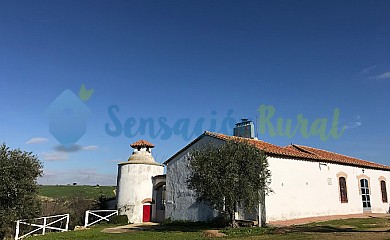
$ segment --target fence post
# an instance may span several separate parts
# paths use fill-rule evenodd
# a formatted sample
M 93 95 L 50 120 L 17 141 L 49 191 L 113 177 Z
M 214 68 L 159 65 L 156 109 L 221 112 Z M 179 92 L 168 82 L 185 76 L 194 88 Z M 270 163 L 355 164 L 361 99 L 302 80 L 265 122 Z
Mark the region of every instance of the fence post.
M 43 219 L 43 224 L 42 235 L 45 235 L 46 229 L 47 219 L 45 216 Z
M 65 228 L 66 230 L 64 231 L 68 231 L 69 229 L 69 228 L 70 214 L 66 214 L 67 216 L 66 227 Z
M 89 210 L 87 210 L 85 214 L 85 223 L 84 227 L 87 227 L 88 223 L 89 214 Z
M 15 240 L 18 240 L 19 234 L 19 230 L 20 220 L 18 220 L 16 226 Z

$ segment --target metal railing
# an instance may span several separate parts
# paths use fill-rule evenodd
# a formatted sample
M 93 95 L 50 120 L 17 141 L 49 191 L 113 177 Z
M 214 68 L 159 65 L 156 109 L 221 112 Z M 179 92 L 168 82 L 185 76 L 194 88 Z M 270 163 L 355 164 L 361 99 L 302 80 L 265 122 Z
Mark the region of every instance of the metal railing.
M 69 214 L 66 214 L 62 215 L 48 216 L 44 217 L 36 218 L 29 220 L 20 220 L 16 221 L 16 227 L 15 240 L 18 240 L 26 237 L 34 233 L 36 233 L 42 230 L 42 235 L 45 235 L 47 229 L 64 232 L 68 231 L 70 216 L 69 218 Z M 21 236 L 18 235 L 20 235 L 20 231 L 21 225 L 24 225 L 32 227 L 36 227 L 37 228 Z M 66 221 L 65 226 L 65 228 L 51 226 L 54 224 L 65 220 Z M 43 224 L 33 223 L 30 222 L 35 220 L 43 220 Z M 54 219 L 57 219 L 51 222 L 49 221 L 54 218 Z M 26 221 L 31 221 L 29 222 Z

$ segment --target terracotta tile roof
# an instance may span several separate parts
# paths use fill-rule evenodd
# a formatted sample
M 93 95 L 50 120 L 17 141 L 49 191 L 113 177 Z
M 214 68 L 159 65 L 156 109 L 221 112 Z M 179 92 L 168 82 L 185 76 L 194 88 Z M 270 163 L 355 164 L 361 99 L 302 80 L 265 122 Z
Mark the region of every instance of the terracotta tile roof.
M 208 136 L 209 136 L 223 140 L 232 140 L 234 139 L 239 140 L 243 140 L 247 141 L 252 144 L 253 144 L 261 150 L 265 152 L 266 153 L 278 155 L 294 157 L 309 158 L 311 157 L 311 155 L 304 152 L 299 151 L 295 151 L 274 145 L 270 143 L 261 140 L 251 139 L 239 137 L 225 135 L 223 134 L 210 132 L 206 131 L 204 134 Z
M 320 159 L 330 162 L 342 164 L 353 165 L 357 166 L 373 168 L 390 170 L 390 166 L 383 165 L 368 161 L 348 156 L 337 153 L 324 150 L 311 147 L 293 144 L 285 148 L 294 149 L 296 149 L 302 151 L 304 151 L 316 156 Z
M 145 140 L 140 140 L 138 141 L 137 141 L 129 145 L 133 148 L 142 147 L 148 147 L 153 148 L 154 146 L 153 144 Z
M 167 164 L 171 160 L 184 151 L 205 136 L 209 136 L 218 139 L 226 141 L 235 139 L 238 140 L 245 140 L 254 145 L 269 155 L 274 155 L 292 158 L 323 162 L 327 162 L 346 165 L 350 165 L 370 168 L 386 170 L 390 170 L 390 166 L 383 165 L 339 154 L 323 150 L 305 146 L 295 145 L 290 145 L 286 147 L 281 147 L 261 140 L 242 138 L 240 137 L 230 136 L 223 134 L 205 131 L 205 132 L 170 158 L 163 164 Z

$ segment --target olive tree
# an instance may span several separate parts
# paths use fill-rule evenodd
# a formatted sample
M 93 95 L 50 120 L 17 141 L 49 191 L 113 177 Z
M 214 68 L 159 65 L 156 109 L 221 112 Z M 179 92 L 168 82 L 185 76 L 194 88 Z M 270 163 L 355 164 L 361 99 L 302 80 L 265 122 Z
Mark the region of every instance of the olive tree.
M 38 188 L 37 179 L 42 173 L 42 165 L 37 156 L 29 152 L 27 152 L 17 149 L 12 150 L 3 143 L 0 147 L 0 239 L 7 235 L 9 235 L 13 230 L 16 220 L 34 217 L 40 212 L 40 202 L 38 198 L 37 191 Z
M 188 185 L 197 195 L 198 201 L 204 202 L 214 209 L 218 210 L 221 214 L 227 216 L 232 227 L 236 227 L 235 216 L 235 211 L 238 204 L 243 207 L 245 211 L 251 211 L 255 208 L 259 210 L 259 204 L 264 204 L 264 197 L 270 190 L 269 186 L 271 175 L 265 153 L 245 139 L 236 139 L 227 141 L 221 145 L 210 143 L 205 145 L 190 152 L 190 167 L 191 173 L 188 181 Z M 266 219 L 260 219 L 264 225 Z

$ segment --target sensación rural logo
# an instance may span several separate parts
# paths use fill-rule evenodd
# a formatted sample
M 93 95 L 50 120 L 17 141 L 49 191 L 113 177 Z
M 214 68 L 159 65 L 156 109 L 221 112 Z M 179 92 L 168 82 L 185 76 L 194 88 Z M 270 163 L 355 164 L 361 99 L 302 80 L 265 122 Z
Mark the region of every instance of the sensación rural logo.
M 82 84 L 77 97 L 71 90 L 67 89 L 55 98 L 47 108 L 45 112 L 49 120 L 49 131 L 64 147 L 69 148 L 75 144 L 86 132 L 87 119 L 91 112 L 90 110 L 84 102 L 89 100 L 93 93 L 94 89 L 87 90 L 84 84 Z

